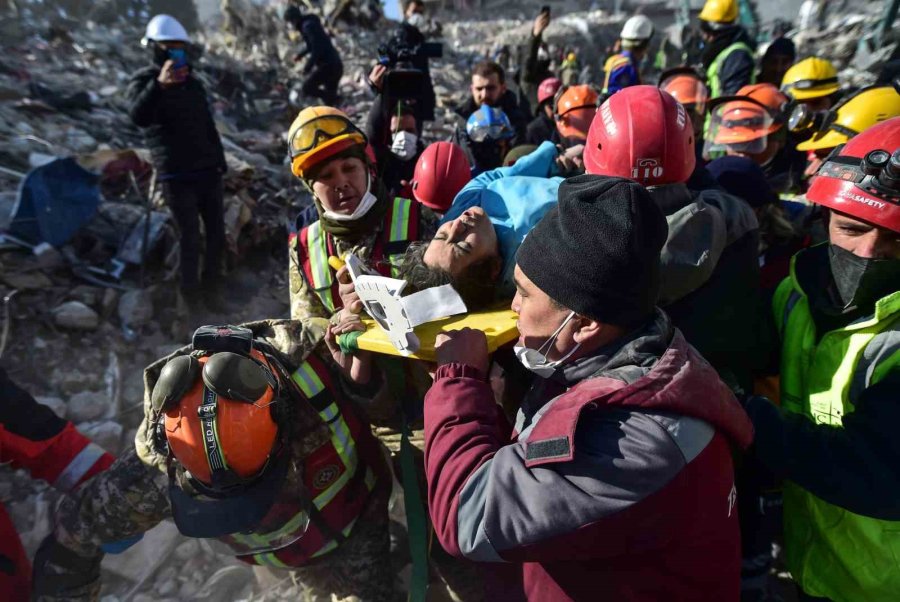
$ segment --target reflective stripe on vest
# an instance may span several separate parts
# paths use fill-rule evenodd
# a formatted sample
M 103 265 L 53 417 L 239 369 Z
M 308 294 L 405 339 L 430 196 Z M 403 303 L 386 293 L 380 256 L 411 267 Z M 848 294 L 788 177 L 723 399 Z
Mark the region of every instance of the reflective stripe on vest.
M 350 427 L 335 401 L 331 400 L 321 411 L 313 402 L 320 417 L 327 425 L 331 433 L 331 443 L 345 468 L 343 474 L 312 500 L 317 510 L 322 511 L 355 476 L 359 461 L 356 443 L 352 435 Z M 326 390 L 326 384 L 308 360 L 292 374 L 292 378 L 306 398 L 312 402 Z M 276 557 L 274 552 L 253 555 L 253 559 L 259 564 L 280 567 L 288 566 Z M 367 491 L 371 492 L 375 488 L 376 480 L 374 472 L 366 465 L 364 479 Z M 310 555 L 312 559 L 336 548 L 339 543 L 331 539 Z M 306 511 L 301 511 L 289 521 L 295 528 L 301 525 L 303 520 L 309 521 Z M 349 535 L 356 520 L 356 516 L 341 531 L 344 536 Z M 290 531 L 287 525 L 274 534 L 255 535 L 254 537 L 268 538 L 284 530 Z
M 309 225 L 297 238 L 299 266 L 310 285 L 329 313 L 333 313 L 340 308 L 340 299 L 337 295 L 337 285 L 333 268 L 328 264 L 329 250 L 329 234 L 322 228 L 320 220 Z M 376 242 L 369 259 L 378 271 L 387 276 L 397 277 L 399 273 L 399 266 L 409 242 L 416 238 L 418 215 L 414 210 L 414 203 L 410 200 L 397 197 L 393 200 L 386 215 L 382 235 Z M 391 267 L 378 266 L 379 261 L 386 258 Z M 395 249 L 401 252 L 390 252 Z
M 628 65 L 630 61 L 628 57 L 621 54 L 616 54 L 609 58 L 604 65 L 605 77 L 602 91 L 604 94 L 608 92 L 611 75 L 615 70 Z
M 900 367 L 900 291 L 878 301 L 872 317 L 826 333 L 817 341 L 808 299 L 796 282 L 796 256 L 792 261 L 791 274 L 777 289 L 773 303 L 773 314 L 782 339 L 781 398 L 785 410 L 807 416 L 816 423 L 840 428 L 845 415 L 852 412 L 863 391 Z M 896 561 L 900 554 L 900 521 L 885 521 L 859 515 L 825 502 L 792 482 L 786 482 L 784 492 L 785 559 L 793 577 L 808 594 L 838 600 L 894 601 L 900 591 L 900 568 Z
M 307 239 L 311 277 L 311 286 L 330 314 L 335 311 L 335 306 L 332 288 L 334 281 L 331 269 L 328 263 L 328 251 L 327 236 L 322 227 L 320 221 L 315 221 L 308 228 Z
M 715 99 L 722 95 L 722 89 L 721 82 L 718 76 L 719 71 L 722 65 L 731 54 L 737 51 L 745 51 L 752 57 L 754 52 L 746 43 L 738 41 L 732 44 L 719 53 L 707 69 L 707 82 L 710 87 L 710 99 Z M 755 72 L 751 72 L 751 77 L 748 84 L 755 84 Z

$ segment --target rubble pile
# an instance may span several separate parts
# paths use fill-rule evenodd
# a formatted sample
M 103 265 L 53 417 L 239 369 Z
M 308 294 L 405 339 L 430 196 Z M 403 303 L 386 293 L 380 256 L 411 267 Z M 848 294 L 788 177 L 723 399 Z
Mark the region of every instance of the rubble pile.
M 0 357 L 11 377 L 109 451 L 119 453 L 130 446 L 141 417 L 142 368 L 187 342 L 192 328 L 175 294 L 179 249 L 173 221 L 161 198 L 141 133 L 128 116 L 126 88 L 130 76 L 149 61 L 139 44 L 147 6 L 136 12 L 95 11 L 103 20 L 74 19 L 40 1 L 30 12 L 0 18 L 0 138 L 0 230 L 9 228 L 15 216 L 21 231 L 36 237 L 8 234 L 0 238 Z M 228 267 L 226 313 L 208 316 L 207 322 L 237 322 L 288 315 L 284 249 L 294 216 L 311 202 L 308 193 L 290 173 L 285 161 L 284 133 L 300 107 L 312 101 L 299 94 L 301 71 L 286 59 L 296 50 L 283 34 L 278 2 L 259 7 L 248 0 L 222 1 L 221 26 L 196 35 L 204 54 L 195 61 L 196 73 L 206 85 L 227 156 L 225 211 Z M 186 540 L 166 521 L 125 554 L 108 556 L 104 563 L 104 602 L 174 600 L 301 599 L 302 588 L 283 575 L 260 578 L 212 542 Z M 506 46 L 513 74 L 535 17 L 505 3 L 488 19 L 474 20 L 471 10 L 459 13 L 464 20 L 443 23 L 444 57 L 430 62 L 437 100 L 436 120 L 425 125 L 425 142 L 448 138 L 456 124 L 452 109 L 467 93 L 470 67 L 478 60 L 497 57 Z M 340 86 L 341 108 L 362 126 L 374 99 L 365 79 L 392 27 L 365 3 L 329 0 L 322 12 L 346 67 Z M 842 66 L 841 78 L 854 85 L 869 83 L 897 49 L 895 40 L 869 53 L 858 50 L 859 38 L 871 30 L 880 13 L 880 2 L 854 2 L 824 15 L 820 23 L 797 33 L 801 56 L 819 52 Z M 550 47 L 576 49 L 597 82 L 607 49 L 617 38 L 623 17 L 600 10 L 555 15 L 544 36 Z M 50 528 L 51 509 L 58 495 L 48 486 L 7 469 L 0 472 L 0 502 L 7 505 L 31 555 Z M 35 227 L 41 213 L 66 198 L 65 219 L 55 225 L 53 240 Z M 24 182 L 40 181 L 47 195 L 20 195 Z

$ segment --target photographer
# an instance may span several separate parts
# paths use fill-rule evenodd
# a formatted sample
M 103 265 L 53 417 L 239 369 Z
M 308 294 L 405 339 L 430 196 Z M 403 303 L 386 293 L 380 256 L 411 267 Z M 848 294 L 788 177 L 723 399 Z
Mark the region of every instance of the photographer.
M 392 197 L 400 196 L 411 199 L 411 192 L 408 188 L 408 184 L 412 179 L 416 164 L 425 147 L 421 139 L 418 135 L 419 127 L 412 108 L 403 102 L 399 102 L 391 111 L 391 120 L 382 122 L 390 128 L 384 132 L 379 132 L 377 137 L 370 138 L 370 143 L 375 154 L 378 171 L 384 184 Z
M 220 267 L 225 239 L 222 178 L 226 165 L 222 144 L 214 123 L 204 87 L 194 76 L 188 58 L 188 34 L 176 19 L 166 15 L 157 15 L 148 24 L 142 44 L 151 50 L 152 64 L 137 72 L 131 79 L 128 90 L 131 120 L 138 126 L 143 128 L 164 197 L 181 231 L 181 289 L 190 304 L 200 301 L 202 292 L 207 304 L 214 301 L 214 289 L 218 286 Z M 198 274 L 200 236 L 198 215 L 205 225 L 206 242 L 202 290 Z
M 298 62 L 307 56 L 307 61 L 304 67 L 305 79 L 302 86 L 302 93 L 309 98 L 320 98 L 325 104 L 336 105 L 340 99 L 337 91 L 343 72 L 343 65 L 340 57 L 318 16 L 311 14 L 303 15 L 297 6 L 291 5 L 284 11 L 284 19 L 287 24 L 289 37 L 293 42 L 302 36 L 304 45 L 293 57 L 293 62 Z

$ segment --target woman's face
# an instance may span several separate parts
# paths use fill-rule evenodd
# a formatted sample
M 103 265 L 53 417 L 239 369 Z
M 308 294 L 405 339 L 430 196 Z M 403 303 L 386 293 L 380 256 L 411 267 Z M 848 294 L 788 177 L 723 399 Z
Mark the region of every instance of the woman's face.
M 428 267 L 442 269 L 457 277 L 466 268 L 490 257 L 499 257 L 497 238 L 493 225 L 481 207 L 473 207 L 468 209 L 459 217 L 441 226 L 425 252 L 424 261 Z
M 356 209 L 366 192 L 368 183 L 366 165 L 362 160 L 356 157 L 346 157 L 331 160 L 323 166 L 315 176 L 312 186 L 314 194 L 322 204 L 325 210 L 335 213 L 349 215 Z

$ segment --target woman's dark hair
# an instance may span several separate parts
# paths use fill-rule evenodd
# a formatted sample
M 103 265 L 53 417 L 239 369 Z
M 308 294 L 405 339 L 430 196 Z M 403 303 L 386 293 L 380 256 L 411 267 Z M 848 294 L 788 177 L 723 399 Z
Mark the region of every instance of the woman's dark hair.
M 403 290 L 407 294 L 450 283 L 463 300 L 469 312 L 480 311 L 488 308 L 495 302 L 496 285 L 494 275 L 497 258 L 490 257 L 466 267 L 460 275 L 455 277 L 447 271 L 427 266 L 423 258 L 430 242 L 412 242 L 403 257 L 399 270 L 399 277 L 407 281 L 407 287 Z

